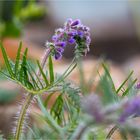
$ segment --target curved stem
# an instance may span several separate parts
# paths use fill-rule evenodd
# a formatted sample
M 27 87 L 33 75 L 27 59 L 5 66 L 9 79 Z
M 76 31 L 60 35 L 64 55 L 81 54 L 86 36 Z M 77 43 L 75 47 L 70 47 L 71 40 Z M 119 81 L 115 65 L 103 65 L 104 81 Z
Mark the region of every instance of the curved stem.
M 29 92 L 22 107 L 20 113 L 16 128 L 15 136 L 15 140 L 19 140 L 21 135 L 25 119 L 28 108 L 29 107 L 32 100 L 34 96 L 34 94 L 30 93 Z M 52 50 L 48 49 L 46 50 L 41 62 L 41 67 L 44 68 L 46 62 L 48 57 L 49 57 L 49 55 L 51 51 Z M 37 75 L 40 76 L 40 72 L 38 69 Z
M 15 140 L 19 140 L 20 136 L 22 132 L 22 129 L 26 115 L 27 110 L 34 95 L 30 93 L 27 95 L 27 97 L 21 109 L 21 110 L 17 124 L 15 136 Z
M 115 126 L 109 131 L 109 132 L 107 136 L 106 135 L 106 139 L 110 139 L 111 137 L 117 129 L 119 127 Z

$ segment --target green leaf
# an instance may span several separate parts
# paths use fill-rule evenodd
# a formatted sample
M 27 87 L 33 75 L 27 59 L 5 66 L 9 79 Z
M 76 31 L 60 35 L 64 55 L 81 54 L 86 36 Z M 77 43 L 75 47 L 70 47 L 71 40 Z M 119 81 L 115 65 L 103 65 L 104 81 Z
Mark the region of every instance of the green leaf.
M 72 68 L 67 71 L 67 74 L 66 72 L 63 78 L 64 79 L 74 70 L 77 65 L 78 64 L 74 64 Z
M 20 70 L 19 79 L 22 83 L 23 81 L 26 86 L 26 81 L 28 81 L 27 68 L 26 69 L 27 64 L 26 59 L 27 61 L 27 55 L 28 49 L 26 48 L 23 55 L 21 66 Z
M 58 96 L 55 102 L 52 107 L 50 112 L 54 119 L 57 120 L 58 124 L 61 124 L 62 122 L 61 116 L 64 114 L 63 110 L 63 106 L 64 100 L 63 102 L 62 94 Z M 62 115 L 62 113 L 63 113 L 63 114 Z
M 133 70 L 124 81 L 121 85 L 117 90 L 116 92 L 119 93 L 119 92 L 123 87 L 128 80 L 129 80 L 133 73 Z
M 133 80 L 133 81 L 128 87 L 125 91 L 122 96 L 123 96 L 123 97 L 127 95 L 135 83 L 136 83 L 137 79 Z
M 10 64 L 9 60 L 7 56 L 7 54 L 4 47 L 3 46 L 1 42 L 0 44 L 0 48 L 1 46 L 2 53 L 5 63 L 6 66 L 8 71 L 12 78 L 14 75 L 14 74 L 12 70 L 12 68 Z
M 59 77 L 61 78 L 59 78 L 55 81 L 53 85 L 56 85 L 61 82 L 74 70 L 77 65 L 76 62 L 75 64 L 73 60 L 72 62 L 62 75 Z
M 104 63 L 103 65 L 104 69 L 104 73 L 101 77 L 99 73 L 100 79 L 100 80 L 97 87 L 97 93 L 101 93 L 102 94 L 101 96 L 104 103 L 107 104 L 118 101 L 119 99 L 118 93 L 117 95 L 116 92 L 113 81 L 109 72 L 109 71 L 105 65 Z
M 47 123 L 48 121 L 49 126 L 50 126 L 56 131 L 60 133 L 61 133 L 62 129 L 61 128 L 56 122 L 53 118 L 48 112 L 44 106 L 42 101 L 40 97 L 41 96 L 37 96 L 37 98 L 39 105 L 40 108 L 43 113 L 43 115 L 46 119 Z
M 40 64 L 38 60 L 37 63 L 37 64 L 41 73 L 42 76 L 46 84 L 47 87 L 49 84 L 48 79 L 46 77 L 45 73 L 43 71 L 43 69 L 42 69 Z
M 32 84 L 34 88 L 34 90 L 38 89 L 39 91 L 40 88 L 37 83 L 35 79 L 34 78 L 34 77 L 31 72 L 29 67 L 28 72 L 30 77 L 32 81 Z
M 50 79 L 50 83 L 53 83 L 54 81 L 54 77 L 53 64 L 51 56 L 49 56 L 49 71 Z
M 17 53 L 15 65 L 15 75 L 16 75 L 18 70 L 20 58 L 21 50 L 22 46 L 22 42 L 20 42 Z
M 66 90 L 66 94 L 68 95 L 69 99 L 71 99 L 71 102 L 74 104 L 75 108 L 79 109 L 80 107 L 80 98 L 79 93 L 81 93 L 80 89 L 76 88 L 73 88 L 69 86 L 67 86 L 65 90 Z
M 39 83 L 41 87 L 40 89 L 43 88 L 44 88 L 44 87 L 39 77 L 32 66 L 28 63 L 28 65 L 32 71 L 37 80 L 35 80 L 37 84 L 38 83 Z M 37 83 L 37 81 L 38 81 L 38 82 Z
M 106 64 L 104 62 L 102 65 L 105 71 L 105 72 L 110 80 L 110 81 L 112 85 L 113 90 L 116 91 L 114 83 L 111 76 Z

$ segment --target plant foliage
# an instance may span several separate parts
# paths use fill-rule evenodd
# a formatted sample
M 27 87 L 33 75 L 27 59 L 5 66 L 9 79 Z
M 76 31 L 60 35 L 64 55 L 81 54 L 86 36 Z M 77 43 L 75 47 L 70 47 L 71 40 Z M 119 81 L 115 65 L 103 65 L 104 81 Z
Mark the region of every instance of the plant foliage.
M 2 44 L 0 44 L 0 45 L 5 63 L 6 69 L 7 69 L 7 73 L 0 71 L 3 74 L 9 79 L 10 79 L 21 85 L 27 92 L 35 94 L 44 93 L 42 92 L 48 91 L 53 87 L 55 86 L 68 76 L 71 71 L 75 68 L 76 64 L 74 63 L 72 63 L 68 69 L 64 72 L 60 78 L 55 81 L 54 80 L 54 74 L 52 60 L 50 55 L 49 59 L 49 63 L 48 61 L 49 67 L 49 76 L 46 76 L 46 74 L 42 68 L 40 63 L 37 59 L 36 65 L 37 63 L 37 68 L 40 72 L 41 75 L 39 76 L 32 66 L 27 60 L 27 54 L 28 50 L 27 47 L 22 55 L 21 49 L 22 51 L 22 44 L 20 43 L 17 53 L 16 59 L 15 63 L 11 62 L 13 61 L 9 59 L 5 50 Z M 21 56 L 23 58 L 20 60 Z
M 33 123 L 31 129 L 28 125 L 28 132 L 22 135 L 21 139 L 31 139 L 35 140 L 38 139 L 55 140 L 60 139 L 75 140 L 77 139 L 82 140 L 86 139 L 87 140 L 99 140 L 110 139 L 113 134 L 118 129 L 123 140 L 131 136 L 132 139 L 139 138 L 140 127 L 132 124 L 129 120 L 134 120 L 135 114 L 129 117 L 125 123 L 120 124 L 116 118 L 120 118 L 121 112 L 125 111 L 126 106 L 122 105 L 126 102 L 124 97 L 127 97 L 128 103 L 133 101 L 132 99 L 138 93 L 138 89 L 135 88 L 135 84 L 138 79 L 133 79 L 133 71 L 130 73 L 118 88 L 116 88 L 112 77 L 110 73 L 108 65 L 105 63 L 99 63 L 99 68 L 103 68 L 103 75 L 96 69 L 93 74 L 88 81 L 85 81 L 82 65 L 81 61 L 76 62 L 74 57 L 72 62 L 62 75 L 55 74 L 54 72 L 53 61 L 50 55 L 48 61 L 48 75 L 45 71 L 38 60 L 36 62 L 36 68 L 38 69 L 37 73 L 28 60 L 28 49 L 26 48 L 22 55 L 22 43 L 20 43 L 17 53 L 16 60 L 15 62 L 11 61 L 8 56 L 2 44 L 0 45 L 4 60 L 7 72 L 1 70 L 0 72 L 4 75 L 9 79 L 17 83 L 22 87 L 28 92 L 36 96 L 41 113 L 36 113 L 35 118 L 37 123 Z M 65 78 L 72 72 L 72 71 L 76 66 L 78 62 L 80 77 L 80 88 L 74 85 Z M 95 76 L 99 76 L 99 81 L 96 88 L 96 93 L 101 97 L 93 99 L 93 96 L 88 95 L 92 88 L 91 88 L 94 84 L 94 80 Z M 56 94 L 55 99 L 50 108 L 49 104 L 50 100 Z M 49 95 L 45 99 L 39 94 L 45 92 Z M 109 128 L 112 127 L 107 134 L 107 128 Z M 0 139 L 2 139 L 1 135 Z M 90 97 L 87 99 L 85 98 Z

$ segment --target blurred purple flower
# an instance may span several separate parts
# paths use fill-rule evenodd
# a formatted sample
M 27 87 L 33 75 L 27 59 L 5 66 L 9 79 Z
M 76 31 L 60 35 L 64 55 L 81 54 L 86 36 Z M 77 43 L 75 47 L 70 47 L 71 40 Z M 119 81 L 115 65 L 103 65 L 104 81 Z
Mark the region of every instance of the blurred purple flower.
M 82 38 L 84 36 L 84 32 L 82 31 L 78 31 L 77 34 Z
M 119 121 L 120 122 L 125 122 L 127 118 L 134 116 L 140 116 L 140 96 L 136 96 L 136 97 L 132 99 L 127 101 L 124 105 L 123 107 L 123 111 L 120 116 Z
M 140 89 L 140 83 L 137 83 L 136 88 L 136 89 Z
M 95 121 L 95 122 L 100 123 L 102 123 L 105 119 L 104 112 L 103 111 L 103 107 L 100 99 L 97 95 L 93 94 L 90 95 L 83 100 L 82 105 L 86 113 L 93 117 Z

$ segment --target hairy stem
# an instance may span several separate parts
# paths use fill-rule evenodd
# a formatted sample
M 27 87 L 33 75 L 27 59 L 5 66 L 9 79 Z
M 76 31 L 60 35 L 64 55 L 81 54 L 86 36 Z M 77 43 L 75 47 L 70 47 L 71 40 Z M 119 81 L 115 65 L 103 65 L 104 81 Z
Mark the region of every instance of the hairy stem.
M 46 50 L 42 59 L 41 64 L 42 69 L 44 69 L 45 65 L 51 51 L 50 49 L 46 49 Z M 40 76 L 40 72 L 39 69 L 37 74 Z
M 27 96 L 25 101 L 21 109 L 21 110 L 17 124 L 15 136 L 15 140 L 19 140 L 20 136 L 21 132 L 22 134 L 22 129 L 23 127 L 26 114 L 26 112 L 34 95 L 30 93 L 27 95 Z
M 20 113 L 19 118 L 17 122 L 16 130 L 15 135 L 15 140 L 19 140 L 22 132 L 23 126 L 24 128 L 24 123 L 28 108 L 29 107 L 34 96 L 34 94 L 30 93 L 29 92 L 22 107 Z M 45 65 L 51 51 L 52 50 L 48 49 L 46 50 L 41 62 L 41 66 L 43 69 Z M 40 72 L 38 69 L 37 74 L 39 76 L 40 76 Z

